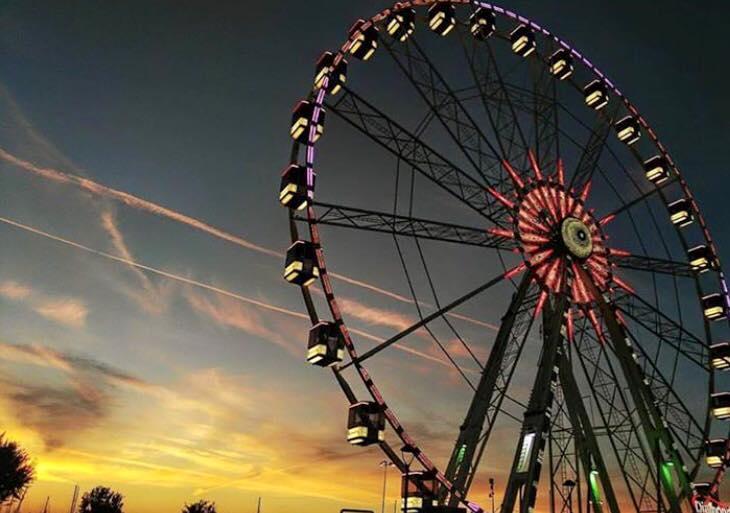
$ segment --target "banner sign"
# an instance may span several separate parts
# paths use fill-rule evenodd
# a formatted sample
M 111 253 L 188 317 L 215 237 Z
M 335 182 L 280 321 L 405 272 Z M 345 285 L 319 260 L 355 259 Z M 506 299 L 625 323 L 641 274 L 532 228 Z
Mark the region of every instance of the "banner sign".
M 695 513 L 730 513 L 730 504 L 720 502 L 711 497 L 698 495 L 694 494 L 692 497 L 691 502 Z

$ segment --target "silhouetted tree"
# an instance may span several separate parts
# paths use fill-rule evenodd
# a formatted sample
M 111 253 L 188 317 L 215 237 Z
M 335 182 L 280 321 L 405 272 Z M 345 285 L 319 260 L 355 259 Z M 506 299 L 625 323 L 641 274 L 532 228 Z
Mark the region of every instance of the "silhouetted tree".
M 79 507 L 79 513 L 123 513 L 123 496 L 107 487 L 97 486 L 90 491 L 85 493 L 82 497 Z
M 204 500 L 201 500 L 197 502 L 192 504 L 185 504 L 181 513 L 217 513 L 215 503 Z
M 29 455 L 14 442 L 6 439 L 4 432 L 0 436 L 0 504 L 9 499 L 20 499 L 24 491 L 33 480 L 35 475 L 33 465 L 31 464 Z

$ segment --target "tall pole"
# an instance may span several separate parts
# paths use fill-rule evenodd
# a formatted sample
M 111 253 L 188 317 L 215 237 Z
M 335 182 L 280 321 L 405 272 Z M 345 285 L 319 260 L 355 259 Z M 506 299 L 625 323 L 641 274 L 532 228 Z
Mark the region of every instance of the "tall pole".
M 386 460 L 382 460 L 379 465 L 383 467 L 383 479 L 382 494 L 381 509 L 381 513 L 385 513 L 385 499 L 386 495 L 387 473 L 388 467 L 394 465 L 390 461 Z
M 257 505 L 257 513 L 260 513 L 261 511 L 261 498 L 259 495 Z
M 78 498 L 79 488 L 78 483 L 76 486 L 75 484 L 72 500 L 70 506 L 69 513 L 73 513 L 75 509 Z
M 495 513 L 495 503 L 494 482 L 494 478 L 489 478 L 489 485 L 490 489 L 489 496 L 491 500 L 491 513 Z

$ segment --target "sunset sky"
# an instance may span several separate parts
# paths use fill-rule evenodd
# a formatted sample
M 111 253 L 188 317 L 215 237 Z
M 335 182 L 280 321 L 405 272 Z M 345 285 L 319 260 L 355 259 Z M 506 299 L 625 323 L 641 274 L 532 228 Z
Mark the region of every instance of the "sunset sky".
M 67 509 L 75 483 L 84 491 L 100 483 L 121 490 L 132 513 L 174 513 L 185 503 L 204 498 L 216 501 L 222 513 L 253 512 L 260 495 L 266 512 L 326 513 L 345 507 L 379 509 L 382 478 L 379 449 L 352 449 L 345 441 L 346 401 L 329 373 L 303 362 L 309 320 L 299 292 L 282 281 L 282 255 L 289 243 L 287 216 L 276 200 L 280 174 L 289 157 L 288 123 L 292 106 L 310 90 L 315 60 L 323 50 L 339 47 L 353 21 L 389 5 L 373 0 L 322 0 L 263 2 L 123 1 L 0 1 L 0 369 L 0 430 L 26 447 L 37 465 L 37 479 L 24 503 L 35 512 L 50 495 L 53 512 Z M 696 195 L 722 254 L 730 250 L 726 195 L 730 104 L 727 100 L 727 7 L 721 1 L 656 3 L 512 0 L 503 4 L 548 27 L 590 57 L 634 101 L 667 144 Z M 471 395 L 426 338 L 417 337 L 373 362 L 371 370 L 411 431 L 434 455 L 447 457 Z M 350 232 L 330 254 L 332 270 L 346 277 L 334 284 L 345 314 L 366 348 L 418 319 L 407 299 L 408 288 L 394 263 L 381 265 L 381 246 L 366 245 Z M 337 174 L 323 190 L 351 198 L 377 191 L 379 184 L 368 180 L 369 149 L 330 147 L 322 159 Z M 458 324 L 475 344 L 477 355 L 485 359 L 511 290 L 505 283 L 493 291 L 499 302 L 483 301 L 460 312 L 480 321 Z M 503 481 L 512 459 L 516 424 L 504 424 L 494 435 L 505 447 L 485 460 L 482 471 Z M 456 296 L 473 282 L 444 258 L 445 298 Z M 489 277 L 500 271 L 496 258 L 481 262 L 473 250 L 462 257 Z M 67 175 L 82 177 L 149 202 L 125 201 Z M 389 471 L 388 506 L 398 495 L 396 471 Z M 381 79 L 360 73 L 361 89 L 378 88 Z M 385 78 L 379 94 L 396 96 Z M 527 390 L 533 376 L 528 373 L 516 383 Z M 529 367 L 536 353 L 524 356 Z M 485 488 L 474 493 L 485 501 Z

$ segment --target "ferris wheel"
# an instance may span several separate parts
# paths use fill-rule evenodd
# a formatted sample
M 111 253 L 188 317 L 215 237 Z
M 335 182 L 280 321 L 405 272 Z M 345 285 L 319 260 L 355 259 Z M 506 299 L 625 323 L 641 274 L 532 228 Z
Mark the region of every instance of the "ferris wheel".
M 508 451 L 500 513 L 550 508 L 552 512 L 583 510 L 582 498 L 596 513 L 688 511 L 698 497 L 719 501 L 719 485 L 730 457 L 725 420 L 730 418 L 730 392 L 722 391 L 719 371 L 730 369 L 728 292 L 717 251 L 701 211 L 670 153 L 635 106 L 590 60 L 548 30 L 509 10 L 479 1 L 413 0 L 399 3 L 353 25 L 341 49 L 323 54 L 316 64 L 313 90 L 294 107 L 290 132 L 293 140 L 289 166 L 282 173 L 279 201 L 288 208 L 292 243 L 286 255 L 284 279 L 300 287 L 312 325 L 307 346 L 307 361 L 331 369 L 348 402 L 347 441 L 356 446 L 378 445 L 403 474 L 402 510 L 407 513 L 465 507 L 476 513 L 482 509 L 473 497 L 485 491 L 486 476 L 479 465 Z M 409 406 L 406 393 L 389 384 L 392 370 L 379 361 L 394 351 L 439 361 L 462 387 L 448 406 L 463 406 L 449 451 L 429 450 L 429 440 L 412 433 L 398 411 L 440 411 L 438 387 L 447 386 L 431 375 L 421 377 L 428 405 Z M 397 277 L 411 295 L 389 294 L 413 312 L 413 322 L 382 338 L 368 336 L 335 291 L 345 271 Z

